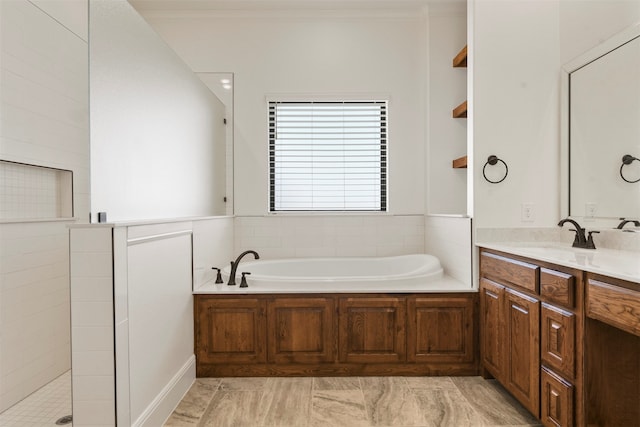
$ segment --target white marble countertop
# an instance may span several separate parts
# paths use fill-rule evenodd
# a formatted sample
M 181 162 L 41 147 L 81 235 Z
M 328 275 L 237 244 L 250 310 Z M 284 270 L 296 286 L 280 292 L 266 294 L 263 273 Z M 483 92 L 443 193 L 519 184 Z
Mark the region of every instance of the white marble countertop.
M 431 280 L 423 284 L 417 285 L 395 285 L 388 283 L 382 283 L 374 285 L 363 283 L 356 287 L 333 286 L 330 282 L 308 285 L 298 284 L 275 286 L 253 286 L 248 276 L 248 287 L 243 289 L 238 286 L 229 286 L 225 283 L 217 284 L 212 280 L 204 283 L 193 291 L 193 294 L 237 295 L 258 294 L 323 294 L 346 293 L 352 294 L 361 293 L 424 293 L 477 292 L 477 288 L 471 288 L 466 284 L 448 275 L 444 275 L 443 277 Z
M 476 246 L 499 251 L 552 263 L 585 271 L 600 274 L 633 282 L 640 284 L 640 252 L 600 248 L 594 250 L 574 248 L 569 244 L 553 242 L 533 242 L 529 243 L 517 242 L 476 242 Z

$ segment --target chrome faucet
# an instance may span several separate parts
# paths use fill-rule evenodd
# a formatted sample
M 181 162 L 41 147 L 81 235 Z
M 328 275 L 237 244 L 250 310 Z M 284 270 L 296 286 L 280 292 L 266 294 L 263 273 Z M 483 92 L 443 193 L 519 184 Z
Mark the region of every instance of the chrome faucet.
M 592 231 L 588 232 L 588 238 L 585 234 L 585 229 L 583 228 L 574 220 L 568 218 L 562 220 L 558 223 L 558 227 L 562 227 L 567 221 L 575 226 L 575 229 L 571 229 L 576 233 L 574 241 L 572 245 L 573 247 L 587 249 L 596 249 L 593 239 L 592 233 L 599 233 L 599 231 Z
M 246 255 L 250 253 L 254 255 L 255 259 L 259 259 L 260 258 L 258 253 L 257 252 L 252 250 L 249 250 L 242 253 L 237 257 L 235 261 L 231 261 L 231 270 L 229 280 L 227 285 L 232 286 L 236 285 L 235 278 L 237 270 L 237 268 L 242 258 Z
M 640 221 L 636 220 L 626 220 L 623 218 L 620 219 L 622 220 L 620 223 L 616 228 L 619 229 L 623 229 L 624 226 L 628 223 L 633 223 L 635 227 L 640 227 Z

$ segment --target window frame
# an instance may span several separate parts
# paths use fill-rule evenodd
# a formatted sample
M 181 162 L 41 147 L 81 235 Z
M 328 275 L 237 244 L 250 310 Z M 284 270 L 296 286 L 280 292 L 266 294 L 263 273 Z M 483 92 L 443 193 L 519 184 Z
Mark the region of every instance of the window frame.
M 295 99 L 284 98 L 267 98 L 267 130 L 268 142 L 267 146 L 268 170 L 268 213 L 276 215 L 284 214 L 297 215 L 339 214 L 350 215 L 377 215 L 389 213 L 389 101 L 388 97 L 373 96 L 354 99 L 342 97 L 335 97 L 318 99 L 313 97 L 303 97 Z M 353 104 L 380 105 L 381 117 L 380 121 L 379 156 L 380 177 L 378 185 L 380 201 L 378 209 L 276 209 L 276 196 L 277 192 L 275 184 L 276 165 L 275 160 L 275 146 L 276 142 L 275 131 L 276 124 L 274 112 L 278 104 L 341 104 L 346 105 Z

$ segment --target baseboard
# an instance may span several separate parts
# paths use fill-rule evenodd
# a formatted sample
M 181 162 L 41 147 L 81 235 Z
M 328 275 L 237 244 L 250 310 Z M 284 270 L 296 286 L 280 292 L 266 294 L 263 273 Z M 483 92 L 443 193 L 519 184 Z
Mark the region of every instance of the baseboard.
M 163 425 L 189 389 L 195 380 L 195 355 L 192 355 L 182 367 L 156 397 L 140 416 L 132 425 L 134 427 L 155 427 Z

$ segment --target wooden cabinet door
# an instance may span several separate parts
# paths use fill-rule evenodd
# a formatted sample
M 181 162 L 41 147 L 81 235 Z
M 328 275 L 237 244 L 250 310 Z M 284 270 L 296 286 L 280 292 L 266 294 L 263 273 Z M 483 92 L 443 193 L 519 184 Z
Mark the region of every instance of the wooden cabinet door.
M 407 360 L 413 362 L 455 363 L 472 362 L 474 357 L 474 299 L 472 294 L 466 296 L 444 297 L 413 297 L 408 300 L 407 347 Z
M 214 363 L 237 364 L 262 363 L 266 361 L 266 342 L 265 301 L 253 298 L 223 299 L 206 296 L 195 296 L 196 310 L 195 339 L 196 355 L 199 363 Z
M 571 313 L 548 304 L 543 303 L 541 311 L 541 356 L 542 362 L 552 368 L 559 373 L 571 379 L 575 379 L 575 315 Z
M 334 298 L 278 298 L 268 303 L 268 362 L 283 363 L 326 363 L 334 361 L 335 336 L 334 329 Z
M 388 363 L 405 361 L 406 355 L 405 327 L 406 319 L 406 302 L 404 297 L 379 297 L 375 298 L 359 297 L 352 298 L 341 298 L 339 304 L 339 354 L 341 362 L 366 363 Z
M 530 411 L 536 416 L 540 416 L 539 383 L 540 370 L 539 361 L 539 330 L 540 302 L 536 299 L 506 287 L 505 292 L 505 337 L 506 341 L 505 356 L 506 375 L 503 385 Z
M 541 391 L 542 395 L 541 410 L 541 420 L 544 426 L 551 427 L 572 427 L 574 424 L 574 389 L 572 385 L 550 371 L 543 368 L 541 372 Z
M 501 380 L 503 377 L 504 364 L 502 361 L 502 355 L 504 351 L 503 336 L 502 314 L 503 308 L 505 287 L 482 277 L 480 284 L 480 334 L 481 360 L 484 368 L 496 378 Z

